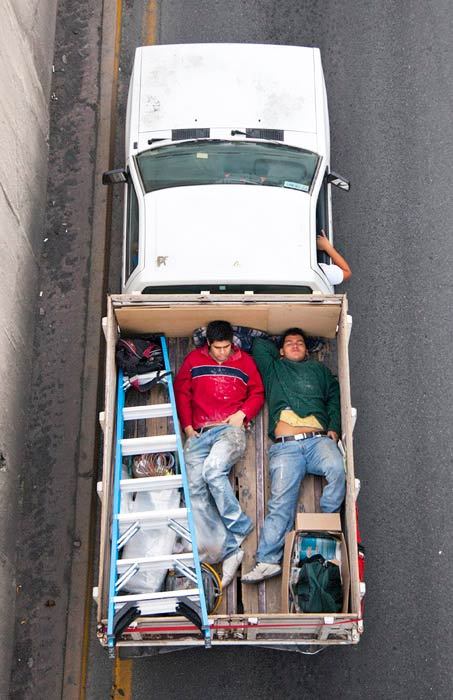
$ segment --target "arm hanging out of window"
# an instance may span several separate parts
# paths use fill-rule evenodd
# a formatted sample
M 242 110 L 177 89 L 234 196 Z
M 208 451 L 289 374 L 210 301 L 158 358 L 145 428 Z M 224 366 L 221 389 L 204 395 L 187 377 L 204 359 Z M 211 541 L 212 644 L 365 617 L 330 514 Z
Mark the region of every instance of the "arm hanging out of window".
M 336 265 L 343 273 L 343 282 L 351 278 L 352 272 L 347 262 L 334 247 L 330 242 L 323 230 L 322 230 L 320 235 L 317 236 L 317 249 L 326 253 L 331 259 L 334 265 Z

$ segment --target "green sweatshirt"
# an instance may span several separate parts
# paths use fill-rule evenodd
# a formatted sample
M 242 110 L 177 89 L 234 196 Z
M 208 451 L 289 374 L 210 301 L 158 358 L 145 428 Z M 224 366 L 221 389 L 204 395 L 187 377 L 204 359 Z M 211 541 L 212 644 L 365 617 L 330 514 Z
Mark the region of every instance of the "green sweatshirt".
M 274 343 L 270 341 L 256 338 L 253 343 L 253 349 L 252 353 L 260 371 L 264 383 L 269 412 L 269 437 L 274 438 L 274 429 L 282 410 L 289 408 L 302 417 L 314 415 L 326 430 L 333 430 L 340 436 L 341 426 L 339 390 L 338 380 L 325 365 L 315 360 L 305 360 L 301 362 L 297 362 L 281 357 Z

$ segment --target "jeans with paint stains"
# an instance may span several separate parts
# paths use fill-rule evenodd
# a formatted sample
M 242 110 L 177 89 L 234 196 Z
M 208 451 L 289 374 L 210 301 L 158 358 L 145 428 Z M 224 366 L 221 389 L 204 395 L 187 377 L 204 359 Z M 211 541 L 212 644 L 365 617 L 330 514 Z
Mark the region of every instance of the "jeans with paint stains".
M 260 537 L 256 558 L 256 562 L 278 563 L 282 560 L 285 534 L 293 528 L 297 505 L 300 485 L 306 474 L 310 474 L 325 477 L 327 482 L 319 503 L 323 512 L 335 512 L 340 509 L 345 495 L 345 474 L 343 458 L 335 442 L 326 436 L 309 438 L 304 440 L 273 444 L 269 450 L 269 470 L 271 482 L 271 497 L 268 504 L 268 510 Z
M 242 511 L 229 480 L 229 474 L 233 465 L 244 455 L 246 444 L 246 436 L 244 428 L 237 428 L 224 424 L 201 433 L 198 437 L 191 437 L 186 441 L 184 453 L 188 476 L 192 510 L 195 522 L 198 548 L 202 560 L 212 563 L 221 561 L 236 550 L 253 527 L 252 521 Z

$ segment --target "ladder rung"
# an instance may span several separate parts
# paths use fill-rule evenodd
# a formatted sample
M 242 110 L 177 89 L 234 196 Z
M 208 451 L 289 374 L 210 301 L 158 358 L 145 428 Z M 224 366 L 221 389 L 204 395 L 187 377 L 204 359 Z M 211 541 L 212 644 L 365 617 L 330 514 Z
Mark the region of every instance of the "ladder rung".
M 129 524 L 138 521 L 140 525 L 144 525 L 150 527 L 168 525 L 169 519 L 175 519 L 178 521 L 187 521 L 187 508 L 179 508 L 177 509 L 159 510 L 136 512 L 130 512 L 120 513 L 116 516 L 120 524 Z
M 171 613 L 176 613 L 176 608 L 179 601 L 177 598 L 166 601 L 148 601 L 140 603 L 140 607 L 141 617 L 161 615 Z M 195 596 L 188 596 L 192 601 L 199 604 L 199 595 Z M 181 597 L 187 597 L 184 590 L 180 590 Z
M 158 567 L 168 568 L 172 568 L 177 561 L 183 561 L 189 564 L 193 562 L 193 553 L 174 554 L 165 554 L 142 558 L 120 559 L 117 563 L 117 570 L 120 574 L 134 564 L 137 564 L 140 568 L 140 570 L 146 570 Z
M 134 493 L 139 492 L 159 491 L 182 487 L 182 479 L 181 475 L 167 475 L 169 476 L 148 477 L 124 479 L 120 481 L 120 488 L 122 492 L 130 492 Z M 102 501 L 102 483 L 100 480 L 97 484 L 97 492 L 98 496 Z
M 123 409 L 123 416 L 124 420 L 134 420 L 155 418 L 172 416 L 172 408 L 170 403 L 165 403 L 161 404 L 157 404 L 137 406 L 127 407 Z
M 169 475 L 167 476 L 159 476 L 124 479 L 120 481 L 120 488 L 122 492 L 160 491 L 170 489 L 182 487 L 182 479 L 181 475 Z
M 121 439 L 122 454 L 126 456 L 129 455 L 146 454 L 159 452 L 174 451 L 177 449 L 176 437 L 175 433 L 170 435 L 164 435 L 136 438 Z
M 183 596 L 197 596 L 199 593 L 198 587 L 193 589 L 169 591 L 155 592 L 135 594 L 128 594 L 114 597 L 114 603 L 123 603 L 131 601 L 135 602 L 161 600 L 166 600 Z
M 193 589 L 170 591 L 150 593 L 132 594 L 114 596 L 113 601 L 117 608 L 130 601 L 139 603 L 140 607 L 141 615 L 152 614 L 163 612 L 174 612 L 179 598 L 184 597 L 197 600 L 199 596 L 199 588 L 193 588 Z

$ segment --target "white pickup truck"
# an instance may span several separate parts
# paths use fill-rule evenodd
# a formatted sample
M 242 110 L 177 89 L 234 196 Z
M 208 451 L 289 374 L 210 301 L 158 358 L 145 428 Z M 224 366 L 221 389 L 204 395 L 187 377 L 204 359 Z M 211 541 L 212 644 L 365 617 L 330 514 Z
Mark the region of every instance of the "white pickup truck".
M 104 183 L 126 182 L 123 291 L 148 293 L 197 292 L 201 289 L 216 292 L 334 292 L 318 261 L 315 236 L 323 229 L 332 241 L 331 185 L 349 190 L 349 182 L 330 170 L 329 125 L 325 85 L 319 49 L 286 46 L 204 45 L 151 46 L 137 49 L 130 85 L 126 122 L 126 168 L 104 173 Z
M 98 637 L 104 646 L 157 651 L 183 647 L 237 644 L 299 649 L 315 646 L 358 643 L 363 627 L 361 601 L 365 585 L 360 581 L 356 507 L 358 484 L 354 474 L 352 431 L 354 418 L 350 394 L 348 347 L 351 325 L 346 295 L 336 295 L 318 262 L 315 235 L 322 229 L 332 236 L 330 184 L 349 189 L 348 181 L 330 171 L 327 102 L 319 50 L 300 46 L 206 45 L 157 46 L 137 48 L 128 101 L 126 133 L 126 168 L 104 173 L 104 184 L 126 183 L 123 294 L 108 296 L 104 331 L 107 340 L 105 406 L 100 418 L 104 434 L 103 475 L 98 490 L 102 502 L 100 540 L 99 581 L 94 593 L 98 604 Z M 186 590 L 186 602 L 205 611 L 197 617 L 178 606 L 178 593 L 166 588 L 138 593 L 133 579 L 157 568 L 196 581 L 201 569 L 196 546 L 184 554 L 136 551 L 133 558 L 124 555 L 124 545 L 146 528 L 174 526 L 177 514 L 127 513 L 126 501 L 138 492 L 155 490 L 165 477 L 134 479 L 125 473 L 124 455 L 171 450 L 181 466 L 183 447 L 170 386 L 156 385 L 149 393 L 123 392 L 114 352 L 119 335 L 164 334 L 168 366 L 174 373 L 190 348 L 193 329 L 219 318 L 274 334 L 298 325 L 309 335 L 326 339 L 321 358 L 338 374 L 341 393 L 342 436 L 347 484 L 344 514 L 325 526 L 315 515 L 315 529 L 305 518 L 318 513 L 322 483 L 318 477 L 306 476 L 301 489 L 296 530 L 329 530 L 341 543 L 341 566 L 344 597 L 341 613 L 299 613 L 288 601 L 288 578 L 278 577 L 254 586 L 241 585 L 240 577 L 228 587 L 217 607 L 206 611 L 206 591 Z M 268 499 L 267 452 L 267 412 L 261 412 L 252 428 L 245 457 L 234 469 L 232 479 L 243 509 L 255 522 L 255 532 L 246 540 L 243 571 L 251 569 Z M 190 503 L 184 476 L 175 471 L 173 484 L 183 490 L 180 513 L 191 525 Z

